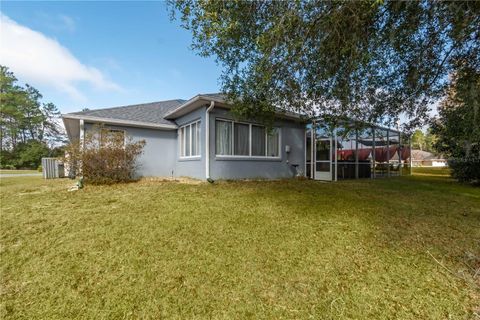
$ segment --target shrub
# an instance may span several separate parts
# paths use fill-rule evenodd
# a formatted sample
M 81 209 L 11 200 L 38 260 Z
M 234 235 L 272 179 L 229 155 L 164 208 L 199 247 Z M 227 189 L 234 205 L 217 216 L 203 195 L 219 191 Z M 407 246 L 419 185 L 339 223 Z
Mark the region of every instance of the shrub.
M 452 159 L 448 161 L 450 168 L 451 168 L 452 176 L 456 179 L 462 182 L 468 182 L 476 184 L 480 184 L 480 157 L 469 156 L 469 157 Z
M 136 177 L 135 173 L 139 166 L 137 162 L 138 158 L 142 153 L 145 144 L 144 140 L 138 141 L 134 141 L 130 138 L 125 136 L 123 131 L 110 130 L 102 126 L 97 126 L 85 134 L 83 146 L 78 142 L 69 145 L 66 149 L 66 155 L 63 162 L 67 164 L 70 177 L 72 170 L 77 175 L 83 176 L 86 183 L 97 184 L 109 184 L 133 181 Z
M 25 142 L 18 143 L 13 150 L 9 152 L 1 151 L 6 154 L 2 156 L 2 163 L 5 163 L 5 165 L 10 165 L 18 169 L 31 169 L 35 170 L 41 163 L 42 157 L 47 157 L 49 154 L 49 149 L 47 144 L 43 142 L 35 140 L 29 140 Z
M 38 172 L 43 172 L 43 170 L 42 165 L 39 165 L 37 169 Z

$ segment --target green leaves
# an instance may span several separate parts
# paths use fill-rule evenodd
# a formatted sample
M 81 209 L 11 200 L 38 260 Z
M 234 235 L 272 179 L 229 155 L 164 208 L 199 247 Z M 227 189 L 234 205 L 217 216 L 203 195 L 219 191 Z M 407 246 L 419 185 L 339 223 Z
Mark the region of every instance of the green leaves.
M 448 94 L 442 101 L 439 108 L 439 115 L 433 122 L 433 131 L 438 137 L 436 144 L 436 148 L 452 159 L 451 166 L 454 176 L 461 181 L 480 181 L 480 138 L 480 72 L 464 64 L 460 66 L 457 72 L 452 78 L 453 84 L 449 87 Z
M 60 142 L 64 137 L 62 129 L 57 122 L 60 115 L 60 113 L 54 104 L 41 102 L 42 96 L 38 90 L 27 84 L 23 87 L 17 85 L 17 80 L 12 72 L 10 72 L 6 66 L 0 66 L 0 151 L 10 153 L 8 164 L 19 166 L 30 166 L 36 169 L 40 161 L 41 155 L 45 155 L 45 147 L 48 155 L 48 142 Z M 2 157 L 1 166 L 6 165 L 5 161 L 8 157 Z M 27 154 L 28 161 L 22 160 L 23 154 Z M 31 160 L 36 157 L 36 160 Z
M 343 2 L 304 1 L 170 1 L 172 12 L 180 15 L 184 27 L 192 31 L 193 48 L 203 56 L 214 56 L 223 67 L 221 79 L 223 90 L 231 99 L 240 114 L 269 118 L 275 108 L 281 108 L 311 116 L 329 116 L 348 117 L 363 121 L 393 123 L 402 117 L 413 127 L 426 121 L 430 105 L 440 97 L 449 81 L 447 76 L 456 69 L 455 59 L 479 66 L 480 8 L 476 2 L 429 2 L 357 1 Z

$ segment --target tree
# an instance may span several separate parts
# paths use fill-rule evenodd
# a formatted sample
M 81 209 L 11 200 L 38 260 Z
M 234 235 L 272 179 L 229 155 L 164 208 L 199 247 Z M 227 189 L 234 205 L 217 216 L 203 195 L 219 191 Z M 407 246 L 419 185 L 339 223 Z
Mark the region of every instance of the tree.
M 436 140 L 437 138 L 432 132 L 431 128 L 428 128 L 425 134 L 422 130 L 418 129 L 413 132 L 412 137 L 412 146 L 414 149 L 418 149 L 423 151 L 432 152 L 436 152 L 435 145 Z
M 425 148 L 425 135 L 422 130 L 418 129 L 412 134 L 411 142 L 412 140 L 412 148 L 420 150 L 424 150 Z
M 16 168 L 37 168 L 40 166 L 42 157 L 47 157 L 50 155 L 50 151 L 47 145 L 43 142 L 36 140 L 30 140 L 24 143 L 23 142 L 18 144 L 13 151 L 15 157 L 12 162 Z
M 21 87 L 16 84 L 17 80 L 13 74 L 5 66 L 0 66 L 0 139 L 0 150 L 10 149 L 16 147 L 17 139 L 19 132 L 19 120 L 21 117 L 21 113 L 18 106 L 24 104 L 26 99 L 26 93 Z
M 414 127 L 427 121 L 429 105 L 440 97 L 449 81 L 448 74 L 468 65 L 479 69 L 480 45 L 480 2 L 469 1 L 333 1 L 215 1 L 169 0 L 172 17 L 179 16 L 184 27 L 193 33 L 193 48 L 202 56 L 214 56 L 223 68 L 221 80 L 223 90 L 234 105 L 234 111 L 244 116 L 271 120 L 275 107 L 326 118 L 342 118 L 347 117 L 370 122 L 396 123 L 401 116 L 408 119 L 408 127 Z
M 453 176 L 462 181 L 469 181 L 480 182 L 480 72 L 477 70 L 465 68 L 452 77 L 453 81 L 448 91 L 448 94 L 439 106 L 439 115 L 433 122 L 432 128 L 438 139 L 435 144 L 437 149 L 447 155 L 450 159 L 449 163 L 453 173 Z
M 435 147 L 437 139 L 436 135 L 433 132 L 431 128 L 428 128 L 426 133 L 425 136 L 425 151 L 436 153 L 438 152 Z
M 65 140 L 65 135 L 58 121 L 60 113 L 54 104 L 41 102 L 42 96 L 38 90 L 27 84 L 23 87 L 18 84 L 18 80 L 8 68 L 4 66 L 0 66 L 0 150 L 2 154 L 0 158 L 0 166 L 6 166 L 27 167 L 36 168 L 40 161 L 41 156 L 45 154 L 44 147 L 48 149 Z M 40 157 L 34 160 L 31 157 Z

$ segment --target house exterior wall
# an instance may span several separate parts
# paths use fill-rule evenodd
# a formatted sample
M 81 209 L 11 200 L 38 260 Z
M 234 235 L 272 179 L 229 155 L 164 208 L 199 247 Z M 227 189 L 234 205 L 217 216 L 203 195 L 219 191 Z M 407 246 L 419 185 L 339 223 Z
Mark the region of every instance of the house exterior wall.
M 190 123 L 196 121 L 200 120 L 200 157 L 193 159 L 180 159 L 180 142 L 178 130 L 176 130 L 176 151 L 175 155 L 176 167 L 176 176 L 181 177 L 189 177 L 197 179 L 206 179 L 205 152 L 205 123 L 206 107 L 202 107 L 175 120 L 179 127 Z
M 231 113 L 227 109 L 215 108 L 210 112 L 210 175 L 212 179 L 269 179 L 290 178 L 295 176 L 296 170 L 292 165 L 298 165 L 296 169 L 303 172 L 305 163 L 305 123 L 297 122 L 290 120 L 277 120 L 273 126 L 280 128 L 280 159 L 258 158 L 248 158 L 250 159 L 232 157 L 226 158 L 221 156 L 217 157 L 215 147 L 215 121 L 217 118 L 235 120 Z M 290 153 L 286 153 L 286 145 L 290 145 Z
M 175 175 L 176 169 L 177 139 L 177 130 L 164 130 L 141 128 L 122 126 L 110 125 L 106 125 L 107 128 L 125 130 L 126 136 L 131 137 L 135 141 L 145 140 L 146 142 L 143 152 L 139 159 L 139 167 L 137 173 L 138 176 L 146 176 L 169 177 Z M 85 123 L 85 132 L 91 131 L 94 124 L 90 123 Z
M 290 120 L 277 120 L 274 125 L 280 129 L 280 158 L 232 158 L 217 157 L 215 147 L 215 118 L 235 120 L 233 116 L 228 110 L 216 107 L 210 113 L 210 175 L 212 179 L 269 179 L 290 178 L 295 176 L 298 170 L 303 172 L 305 161 L 305 127 L 303 123 Z M 162 130 L 113 125 L 106 125 L 106 127 L 125 131 L 127 136 L 131 137 L 134 141 L 145 140 L 146 144 L 143 153 L 139 159 L 138 176 L 169 177 L 189 177 L 203 180 L 206 179 L 206 121 L 206 106 L 174 120 L 179 127 L 200 120 L 200 157 L 193 159 L 181 159 L 180 154 L 179 130 Z M 92 130 L 94 123 L 85 123 L 85 132 Z M 286 153 L 286 145 L 290 146 L 290 153 Z M 298 165 L 296 169 L 291 165 Z

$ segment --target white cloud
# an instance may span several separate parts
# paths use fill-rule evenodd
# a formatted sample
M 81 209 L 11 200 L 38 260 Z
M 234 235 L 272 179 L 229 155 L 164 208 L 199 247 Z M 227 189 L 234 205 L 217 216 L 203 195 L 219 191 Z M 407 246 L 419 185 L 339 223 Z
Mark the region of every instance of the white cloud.
M 6 16 L 0 13 L 0 64 L 4 65 L 10 68 L 18 78 L 33 85 L 46 85 L 68 93 L 71 97 L 77 100 L 85 100 L 84 96 L 77 87 L 80 83 L 86 83 L 95 89 L 102 90 L 117 90 L 121 89 L 118 85 L 106 79 L 104 75 L 96 68 L 82 64 L 68 49 L 64 47 L 56 40 L 48 37 L 41 33 L 20 25 Z

